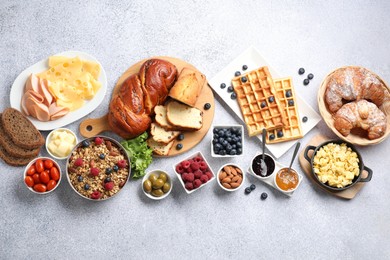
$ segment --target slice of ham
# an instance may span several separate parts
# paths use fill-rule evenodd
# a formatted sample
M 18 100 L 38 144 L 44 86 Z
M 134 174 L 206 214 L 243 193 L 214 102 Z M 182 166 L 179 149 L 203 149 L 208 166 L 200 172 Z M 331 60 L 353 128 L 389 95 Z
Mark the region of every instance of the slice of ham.
M 25 92 L 22 97 L 21 104 L 22 111 L 27 115 L 29 115 L 41 121 L 45 122 L 51 120 L 55 120 L 65 115 L 69 112 L 69 108 L 63 107 L 58 106 L 54 98 L 49 91 L 48 87 L 49 83 L 46 79 L 40 79 L 32 73 L 26 82 L 25 88 Z
M 27 92 L 27 95 L 24 99 L 24 104 L 28 111 L 31 116 L 36 118 L 41 121 L 45 122 L 50 120 L 50 116 L 48 107 L 44 104 L 40 102 L 36 99 L 34 95 L 29 95 Z
M 57 106 L 57 103 L 55 102 L 53 102 L 50 106 L 49 108 L 50 120 L 55 120 L 59 118 L 64 116 L 65 115 L 70 111 L 69 108 Z
M 42 94 L 39 91 L 39 78 L 35 75 L 33 74 L 32 73 L 26 82 L 25 87 L 25 92 L 31 90 L 37 93 Z
M 53 103 L 54 99 L 50 92 L 49 93 L 48 86 L 48 81 L 45 79 L 40 79 L 39 82 L 39 87 L 40 93 L 42 93 L 44 100 L 45 105 L 49 106 L 48 107 Z

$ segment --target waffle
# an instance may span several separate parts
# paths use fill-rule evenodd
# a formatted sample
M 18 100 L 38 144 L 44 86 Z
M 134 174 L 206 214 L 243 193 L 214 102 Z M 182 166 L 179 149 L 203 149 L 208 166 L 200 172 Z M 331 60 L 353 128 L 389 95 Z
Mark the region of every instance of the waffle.
M 275 96 L 276 94 L 273 80 L 269 72 L 268 67 L 261 67 L 261 68 L 251 71 L 245 74 L 232 79 L 232 85 L 237 95 L 237 99 L 240 106 L 243 117 L 247 127 L 249 136 L 252 136 L 261 134 L 263 127 L 269 131 L 278 128 L 282 128 L 287 122 L 282 110 L 281 105 Z M 274 99 L 271 103 L 270 98 Z
M 276 129 L 267 131 L 266 143 L 277 143 L 291 140 L 298 139 L 303 137 L 301 125 L 299 118 L 298 111 L 293 84 L 291 78 L 282 78 L 274 80 L 274 85 L 276 93 L 276 97 L 279 101 L 282 107 L 283 115 L 286 119 L 287 124 L 285 124 L 283 128 Z M 273 139 L 271 135 L 273 135 Z

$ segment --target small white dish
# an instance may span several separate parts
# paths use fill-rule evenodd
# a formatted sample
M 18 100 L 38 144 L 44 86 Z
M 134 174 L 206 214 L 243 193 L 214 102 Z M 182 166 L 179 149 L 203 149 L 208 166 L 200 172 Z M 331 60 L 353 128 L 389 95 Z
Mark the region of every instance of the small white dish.
M 259 179 L 265 180 L 271 178 L 275 170 L 276 164 L 276 162 L 275 159 L 272 157 L 273 156 L 267 153 L 264 153 L 265 157 L 265 162 L 266 161 L 268 160 L 266 158 L 269 157 L 272 161 L 272 163 L 268 164 L 267 165 L 267 174 L 270 170 L 271 172 L 269 175 L 265 176 L 258 175 L 256 174 L 254 168 L 253 170 L 253 166 L 254 160 L 258 157 L 262 157 L 262 153 L 258 153 L 256 156 L 255 155 L 251 161 L 250 169 L 254 175 L 255 174 Z
M 90 100 L 85 101 L 85 104 L 80 108 L 70 112 L 57 120 L 45 122 L 40 121 L 28 115 L 29 120 L 33 123 L 35 127 L 39 130 L 45 131 L 50 130 L 64 126 L 74 122 L 86 116 L 98 107 L 104 99 L 107 89 L 107 78 L 106 73 L 103 67 L 95 57 L 87 53 L 76 51 L 68 51 L 52 55 L 53 56 L 79 57 L 84 60 L 94 61 L 100 65 L 101 70 L 99 80 L 101 83 L 101 87 L 95 96 Z M 10 93 L 10 106 L 20 111 L 21 109 L 21 101 L 24 91 L 25 84 L 30 75 L 42 72 L 48 69 L 48 57 L 32 65 L 19 74 L 12 85 Z
M 60 184 L 62 176 L 62 172 L 60 167 L 58 163 L 51 158 L 45 157 L 38 157 L 34 159 L 33 159 L 25 168 L 23 176 L 23 181 L 26 187 L 32 192 L 39 195 L 45 195 L 50 193 L 54 191 Z M 27 172 L 29 169 L 38 159 L 43 160 L 41 161 L 49 160 L 53 162 L 57 169 L 59 174 L 59 178 L 57 182 L 55 187 L 52 190 L 43 192 L 38 192 L 33 189 L 33 187 L 30 187 L 26 185 L 25 179 L 27 175 Z
M 275 160 L 275 168 L 271 175 L 266 178 L 262 177 L 259 176 L 254 173 L 252 169 L 252 166 L 249 167 L 248 172 L 249 174 L 263 182 L 268 185 L 274 188 L 284 194 L 290 197 L 291 197 L 296 190 L 299 186 L 302 181 L 303 177 L 301 174 L 297 173 L 299 178 L 299 182 L 296 188 L 292 191 L 284 191 L 278 188 L 276 183 L 275 182 L 275 176 L 277 172 L 281 169 L 287 167 Z M 253 157 L 255 158 L 256 156 L 261 154 L 262 153 L 258 153 Z
M 209 84 L 213 89 L 238 117 L 243 121 L 241 110 L 237 101 L 230 98 L 231 93 L 228 93 L 227 88 L 231 85 L 231 81 L 236 71 L 242 71 L 242 66 L 247 64 L 248 68 L 245 72 L 248 72 L 262 66 L 267 66 L 274 79 L 281 78 L 280 74 L 274 69 L 269 64 L 252 45 L 251 46 L 230 63 L 209 81 Z M 298 105 L 298 109 L 300 117 L 306 116 L 309 120 L 306 122 L 301 124 L 303 133 L 304 136 L 313 128 L 314 128 L 321 119 L 321 116 L 300 97 L 299 94 L 296 94 L 296 100 Z M 270 151 L 275 158 L 279 158 L 293 146 L 298 140 L 293 140 L 285 142 L 273 144 L 266 144 L 267 149 Z M 220 85 L 225 82 L 226 87 L 222 89 Z M 261 135 L 258 135 L 257 138 L 262 141 Z
M 290 174 L 292 170 L 294 172 L 298 175 L 298 183 L 296 187 L 292 189 L 287 191 L 282 189 L 283 188 L 280 188 L 276 180 L 277 176 L 280 170 L 281 171 L 285 169 L 288 169 L 288 167 L 282 167 L 279 171 L 274 173 L 273 176 L 274 174 L 274 179 L 275 187 L 280 191 L 283 193 L 287 192 L 290 193 L 295 191 L 299 186 L 301 181 L 300 180 L 299 175 L 295 170 L 291 168 Z
M 196 191 L 210 183 L 214 178 L 215 180 L 215 175 L 212 169 L 206 159 L 200 151 L 199 151 L 186 158 L 185 158 L 181 161 L 173 166 L 174 171 L 187 194 L 190 194 Z M 207 165 L 209 171 L 212 175 L 212 179 L 211 177 L 207 182 L 202 184 L 197 188 L 191 190 L 187 190 L 185 187 L 185 184 L 183 180 L 181 174 L 176 171 L 176 167 L 182 163 L 183 161 L 190 160 L 198 156 L 202 158 L 203 160 Z
M 231 192 L 239 190 L 243 185 L 243 184 L 245 181 L 245 173 L 242 168 L 238 165 L 233 163 L 227 163 L 220 168 L 217 173 L 217 181 L 220 187 L 224 190 L 228 192 Z M 241 170 L 242 174 L 242 179 L 241 183 L 237 188 L 229 189 L 223 186 L 219 178 L 219 176 L 221 172 L 225 166 L 232 166 Z
M 211 133 L 211 153 L 212 157 L 235 157 L 242 156 L 244 153 L 244 137 L 243 132 L 244 130 L 242 125 L 215 125 L 212 130 Z M 219 155 L 221 154 L 216 154 L 214 150 L 214 146 L 213 142 L 214 138 L 214 129 L 218 129 L 219 128 L 228 128 L 239 129 L 241 133 L 241 147 L 242 151 L 241 154 L 231 155 L 232 154 Z
M 46 138 L 45 146 L 47 151 L 49 155 L 56 159 L 61 160 L 66 159 L 69 155 L 78 142 L 78 141 L 77 137 L 75 133 L 69 129 L 65 128 L 57 128 L 50 132 Z M 74 142 L 72 147 L 70 147 L 69 153 L 66 155 L 62 157 L 54 154 L 49 148 L 49 145 L 53 136 L 54 133 L 58 131 L 64 131 L 74 136 Z
M 171 178 L 168 173 L 162 170 L 158 169 L 148 172 L 144 177 L 143 177 L 141 185 L 143 191 L 145 195 L 151 199 L 155 200 L 159 200 L 163 199 L 169 195 L 172 189 L 173 183 Z M 167 176 L 167 180 L 170 185 L 170 188 L 168 192 L 163 195 L 159 197 L 153 196 L 152 194 L 145 191 L 143 185 L 146 180 L 148 180 L 151 174 L 155 174 L 158 177 L 161 173 L 165 173 Z

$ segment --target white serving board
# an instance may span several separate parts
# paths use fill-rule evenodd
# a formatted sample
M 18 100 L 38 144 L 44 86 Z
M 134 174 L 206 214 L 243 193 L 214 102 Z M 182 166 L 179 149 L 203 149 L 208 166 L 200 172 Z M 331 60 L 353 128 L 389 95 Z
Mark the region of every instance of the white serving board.
M 290 76 L 286 75 L 281 76 L 260 54 L 253 46 L 246 50 L 241 54 L 209 81 L 209 84 L 213 89 L 230 108 L 241 120 L 246 128 L 241 112 L 240 108 L 237 101 L 230 98 L 231 93 L 227 93 L 227 88 L 231 83 L 231 79 L 233 78 L 236 71 L 240 71 L 243 73 L 250 71 L 263 66 L 268 66 L 270 73 L 274 79 Z M 302 99 L 295 90 L 300 119 L 304 116 L 308 116 L 308 121 L 305 123 L 301 123 L 303 134 L 304 135 L 314 128 L 321 119 L 320 115 Z M 273 144 L 266 144 L 267 149 L 273 154 L 275 158 L 279 158 L 291 148 L 298 140 L 284 142 Z M 247 65 L 248 69 L 244 72 L 242 70 L 242 65 Z M 220 87 L 221 83 L 226 83 L 226 88 L 222 89 Z M 262 141 L 261 135 L 258 135 L 257 138 Z
M 98 107 L 104 99 L 107 89 L 107 78 L 106 73 L 103 67 L 97 59 L 91 55 L 80 51 L 67 51 L 52 55 L 54 56 L 79 57 L 82 59 L 96 62 L 100 65 L 101 69 L 99 80 L 101 83 L 101 87 L 96 95 L 90 100 L 86 100 L 84 106 L 76 110 L 70 112 L 57 120 L 45 122 L 40 121 L 28 115 L 29 119 L 38 130 L 50 130 L 62 127 L 80 119 L 90 113 Z M 12 85 L 10 93 L 10 106 L 20 111 L 21 111 L 21 99 L 24 93 L 25 84 L 31 73 L 36 74 L 44 71 L 48 69 L 48 58 L 46 58 L 29 67 L 19 74 Z

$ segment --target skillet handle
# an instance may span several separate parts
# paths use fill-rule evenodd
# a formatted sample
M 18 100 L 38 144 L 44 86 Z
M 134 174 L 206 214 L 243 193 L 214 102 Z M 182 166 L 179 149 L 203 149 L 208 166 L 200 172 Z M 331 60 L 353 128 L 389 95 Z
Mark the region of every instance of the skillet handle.
M 360 182 L 369 182 L 371 180 L 373 173 L 373 171 L 369 168 L 365 166 L 364 167 L 364 171 L 365 169 L 368 173 L 368 176 L 367 177 L 363 179 L 362 177 L 359 181 Z
M 308 154 L 308 153 L 310 150 L 314 150 L 318 147 L 314 146 L 309 145 L 309 146 L 306 147 L 304 153 L 304 158 L 310 163 L 311 163 L 311 159 Z

